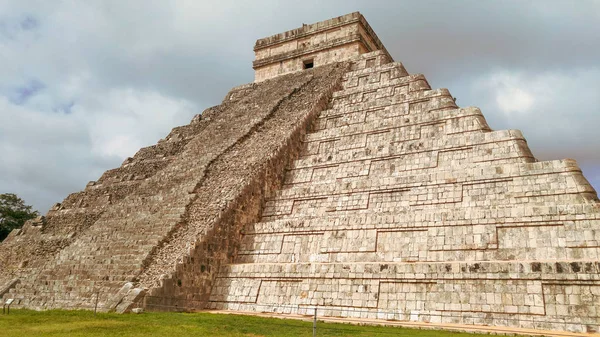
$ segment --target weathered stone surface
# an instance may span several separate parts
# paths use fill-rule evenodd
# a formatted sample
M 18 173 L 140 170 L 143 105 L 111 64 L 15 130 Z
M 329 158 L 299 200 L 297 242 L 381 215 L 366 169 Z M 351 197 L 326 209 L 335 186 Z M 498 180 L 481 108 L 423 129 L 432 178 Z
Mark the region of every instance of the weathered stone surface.
M 361 54 L 378 50 L 384 53 L 391 61 L 391 57 L 371 27 L 360 13 L 356 12 L 299 28 L 265 38 L 257 40 L 254 48 L 255 54 L 255 60 L 252 65 L 255 70 L 255 81 L 258 82 L 292 72 L 302 71 L 309 64 L 316 67 L 335 62 L 347 61 Z
M 344 76 L 344 89 L 335 93 L 328 109 L 323 111 L 306 137 L 304 153 L 288 170 L 283 188 L 267 200 L 260 222 L 245 226 L 240 249 L 233 263 L 221 268 L 211 292 L 210 308 L 310 314 L 316 305 L 324 315 L 336 316 L 511 326 L 556 330 L 593 331 L 598 329 L 600 306 L 600 216 L 597 195 L 573 160 L 538 162 L 530 151 L 522 134 L 518 130 L 492 131 L 477 108 L 458 108 L 447 89 L 432 90 L 423 75 L 409 75 L 399 63 L 390 62 L 382 51 L 355 57 L 352 70 Z
M 234 255 L 238 244 L 229 238 L 240 234 L 234 229 L 250 221 L 259 221 L 262 200 L 281 184 L 283 170 L 300 150 L 302 137 L 319 111 L 325 109 L 333 91 L 341 88 L 341 78 L 349 64 L 337 63 L 307 71 L 233 89 L 221 105 L 209 109 L 187 126 L 175 128 L 168 137 L 154 146 L 140 150 L 131 160 L 126 160 L 120 168 L 107 171 L 95 184 L 89 184 L 84 191 L 73 194 L 47 214 L 44 226 L 28 225 L 0 245 L 2 285 L 15 278 L 21 281 L 4 296 L 13 296 L 19 300 L 14 306 L 37 308 L 93 308 L 99 292 L 98 310 L 114 310 L 116 306 L 130 308 L 127 302 L 129 290 L 118 293 L 126 283 L 133 282 L 137 288 L 146 287 L 149 293 L 167 297 L 170 304 L 190 297 L 198 301 L 196 307 L 204 308 L 214 271 L 218 270 L 219 264 Z M 152 296 L 147 296 L 148 306 L 153 303 Z M 166 300 L 161 298 L 155 301 L 160 305 Z
M 20 306 L 36 308 L 90 308 L 99 292 L 99 310 L 126 311 L 138 307 L 150 310 L 190 310 L 206 308 L 311 314 L 317 305 L 322 315 L 505 326 L 559 330 L 598 331 L 600 310 L 600 202 L 574 160 L 537 161 L 519 130 L 492 131 L 478 108 L 458 107 L 448 89 L 432 89 L 423 75 L 409 74 L 402 65 L 393 61 L 361 15 L 355 13 L 256 41 L 256 82 L 233 88 L 221 104 L 195 117 L 189 125 L 177 128 L 157 145 L 140 150 L 135 156 L 54 207 L 45 218 L 30 222 L 0 245 L 0 289 Z M 346 46 L 367 45 L 338 55 L 337 42 Z M 316 60 L 313 69 L 302 70 L 305 58 Z

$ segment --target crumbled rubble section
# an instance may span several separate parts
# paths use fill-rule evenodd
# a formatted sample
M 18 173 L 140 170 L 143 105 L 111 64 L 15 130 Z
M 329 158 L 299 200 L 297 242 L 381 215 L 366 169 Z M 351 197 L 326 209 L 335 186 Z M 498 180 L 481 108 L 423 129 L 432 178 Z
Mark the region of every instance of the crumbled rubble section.
M 311 132 L 305 136 L 303 153 L 288 170 L 283 187 L 267 200 L 259 222 L 243 227 L 240 248 L 232 263 L 221 267 L 214 282 L 209 300 L 209 308 L 248 311 L 312 314 L 315 306 L 320 308 L 319 315 L 345 317 L 506 326 L 538 329 L 596 332 L 600 321 L 600 207 L 596 193 L 573 160 L 537 161 L 518 130 L 496 131 L 490 130 L 479 108 L 459 108 L 447 89 L 430 89 L 424 75 L 409 75 L 399 63 L 378 62 L 378 52 L 364 55 L 344 77 L 343 90 L 334 93 L 330 108 L 320 113 Z
M 298 151 L 302 134 L 320 109 L 324 109 L 348 65 L 340 63 L 255 84 L 234 88 L 220 105 L 206 110 L 203 114 L 195 117 L 189 125 L 176 128 L 156 145 L 142 149 L 132 158 L 128 158 L 120 168 L 108 171 L 96 182 L 90 182 L 84 191 L 72 194 L 37 222 L 29 222 L 22 230 L 13 232 L 0 246 L 1 279 L 0 289 L 7 288 L 3 297 L 17 299 L 13 306 L 39 309 L 56 308 L 76 308 L 125 311 L 147 291 L 141 287 L 166 289 L 174 274 L 199 250 L 205 242 L 229 245 L 222 237 L 211 239 L 223 229 L 212 227 L 230 224 L 230 218 L 250 217 L 258 221 L 263 194 L 278 186 L 283 177 L 283 169 Z M 251 201 L 242 200 L 247 195 L 257 197 Z M 186 286 L 194 287 L 193 283 L 184 278 Z M 215 259 L 211 270 L 217 270 L 218 263 Z M 232 209 L 240 205 L 242 209 Z
M 113 207 L 126 197 L 137 193 L 140 186 L 154 176 L 177 156 L 185 146 L 198 132 L 204 128 L 206 123 L 193 123 L 186 126 L 174 128 L 167 138 L 161 141 L 156 145 L 141 149 L 133 158 L 128 158 L 121 167 L 108 171 L 96 182 L 90 182 L 83 191 L 71 194 L 61 203 L 54 205 L 46 216 L 27 222 L 22 229 L 13 231 L 9 236 L 0 246 L 0 284 L 16 277 L 30 279 L 62 249 L 70 245 L 83 233 L 100 218 L 107 208 Z M 204 113 L 210 114 L 210 110 Z
M 244 225 L 259 221 L 264 199 L 281 186 L 286 168 L 297 157 L 302 145 L 301 140 L 320 111 L 325 109 L 332 96 L 333 91 L 341 89 L 341 79 L 349 65 L 341 63 L 333 67 L 329 66 L 317 69 L 312 73 L 298 74 L 274 84 L 279 86 L 293 83 L 293 91 L 275 103 L 261 123 L 255 125 L 246 138 L 236 143 L 213 161 L 194 191 L 197 197 L 189 206 L 183 221 L 147 259 L 147 264 L 139 278 L 139 286 L 153 290 L 145 298 L 145 306 L 150 309 L 172 308 L 205 308 L 214 276 L 222 262 L 231 262 L 239 245 L 239 232 Z M 247 96 L 247 100 L 263 100 L 262 95 L 256 97 Z M 258 114 L 258 110 L 247 113 Z

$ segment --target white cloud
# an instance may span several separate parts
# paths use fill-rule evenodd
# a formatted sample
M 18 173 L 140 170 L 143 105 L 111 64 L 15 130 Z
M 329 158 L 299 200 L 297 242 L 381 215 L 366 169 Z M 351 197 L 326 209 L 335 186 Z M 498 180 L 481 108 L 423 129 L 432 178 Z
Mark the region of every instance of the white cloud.
M 168 133 L 170 129 L 178 125 L 186 124 L 199 111 L 195 104 L 186 100 L 167 97 L 156 92 L 142 91 L 129 89 L 113 89 L 105 93 L 95 92 L 91 95 L 80 95 L 69 113 L 48 111 L 49 104 L 40 104 L 34 101 L 22 106 L 16 105 L 4 98 L 0 97 L 0 118 L 4 121 L 0 125 L 0 149 L 3 159 L 0 163 L 0 189 L 4 192 L 16 192 L 37 207 L 44 210 L 54 202 L 59 201 L 68 193 L 81 189 L 87 181 L 97 179 L 104 170 L 118 166 L 124 158 L 134 155 L 139 148 L 153 144 Z M 51 200 L 48 195 L 54 196 Z
M 155 143 L 160 137 L 164 137 L 172 127 L 187 123 L 199 109 L 193 103 L 185 100 L 166 97 L 156 92 L 137 91 L 132 89 L 113 89 L 99 100 L 95 97 L 84 100 L 81 105 L 74 109 L 74 114 L 88 122 L 92 144 L 92 151 L 103 156 L 116 156 L 122 159 L 128 156 L 132 156 L 140 147 Z
M 514 113 L 527 113 L 534 103 L 534 96 L 528 91 L 532 88 L 525 87 L 526 83 L 523 81 L 522 76 L 505 73 L 496 73 L 491 76 L 488 82 L 483 85 L 494 92 L 496 103 L 501 111 L 506 115 L 510 115 Z
M 42 1 L 36 4 L 21 2 L 0 1 L 0 27 L 9 27 L 0 31 L 0 153 L 0 193 L 15 192 L 44 212 L 52 203 L 60 201 L 69 193 L 82 189 L 87 181 L 96 179 L 107 169 L 118 166 L 125 157 L 134 155 L 140 147 L 154 144 L 176 126 L 188 123 L 194 114 L 201 112 L 206 106 L 202 98 L 193 101 L 176 94 L 178 90 L 165 90 L 180 74 L 169 75 L 168 68 L 177 64 L 169 55 L 185 54 L 185 45 L 192 45 L 191 35 L 177 34 L 170 29 L 174 17 L 169 3 L 61 2 L 52 4 Z M 201 21 L 196 21 L 197 28 L 187 27 L 197 37 Z M 184 87 L 194 90 L 190 83 L 179 83 Z M 198 79 L 191 76 L 186 82 Z
M 597 150 L 600 139 L 600 135 L 596 130 L 595 125 L 600 125 L 600 80 L 600 68 L 586 68 L 567 71 L 560 70 L 537 73 L 525 72 L 497 71 L 472 79 L 467 100 L 481 106 L 484 113 L 493 128 L 504 128 L 522 129 L 535 155 L 543 159 L 574 158 L 581 162 L 593 162 L 600 166 L 600 154 Z

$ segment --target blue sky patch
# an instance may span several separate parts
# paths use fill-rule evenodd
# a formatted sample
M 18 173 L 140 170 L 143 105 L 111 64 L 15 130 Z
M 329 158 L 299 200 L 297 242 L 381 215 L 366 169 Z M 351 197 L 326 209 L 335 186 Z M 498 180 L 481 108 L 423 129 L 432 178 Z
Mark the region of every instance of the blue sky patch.
M 0 17 L 0 38 L 4 38 L 10 40 L 14 40 L 18 38 L 19 34 L 32 31 L 39 29 L 40 25 L 40 21 L 31 15 L 26 15 L 17 19 L 4 17 Z
M 20 28 L 23 30 L 33 30 L 38 28 L 39 26 L 40 25 L 38 20 L 32 16 L 26 16 L 20 23 Z
M 29 99 L 37 94 L 41 91 L 46 87 L 41 81 L 37 80 L 31 80 L 24 86 L 15 88 L 12 93 L 9 97 L 10 101 L 14 104 L 19 105 L 26 103 Z

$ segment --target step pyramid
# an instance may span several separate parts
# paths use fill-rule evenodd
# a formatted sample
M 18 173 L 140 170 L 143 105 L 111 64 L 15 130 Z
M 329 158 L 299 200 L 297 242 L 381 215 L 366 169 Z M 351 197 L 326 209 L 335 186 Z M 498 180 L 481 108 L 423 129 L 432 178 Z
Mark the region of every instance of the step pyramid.
M 255 46 L 255 82 L 232 89 L 221 104 L 196 117 L 189 125 L 177 128 L 155 146 L 144 149 L 50 211 L 45 219 L 31 222 L 0 245 L 0 296 L 18 299 L 17 306 L 36 308 L 92 308 L 125 311 L 140 305 L 149 310 L 186 310 L 207 309 L 304 314 L 312 314 L 316 307 L 325 316 L 518 327 L 595 333 L 600 323 L 600 201 L 574 160 L 537 161 L 519 130 L 493 131 L 478 108 L 461 108 L 447 89 L 432 89 L 423 75 L 408 73 L 402 64 L 394 61 L 362 15 L 353 13 L 258 40 Z

